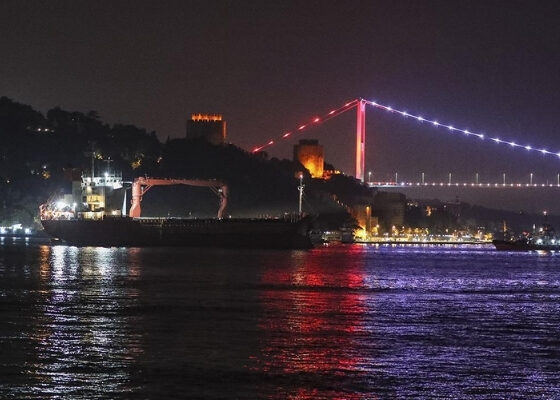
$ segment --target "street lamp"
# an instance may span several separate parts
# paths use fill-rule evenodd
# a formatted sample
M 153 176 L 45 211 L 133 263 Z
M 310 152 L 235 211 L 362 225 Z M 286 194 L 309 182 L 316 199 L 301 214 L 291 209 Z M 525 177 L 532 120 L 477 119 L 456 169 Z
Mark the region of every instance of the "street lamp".
M 298 212 L 301 217 L 302 213 L 302 201 L 304 188 L 303 179 L 303 173 L 300 172 L 298 177 L 299 179 L 299 184 L 298 188 L 299 194 L 299 203 Z

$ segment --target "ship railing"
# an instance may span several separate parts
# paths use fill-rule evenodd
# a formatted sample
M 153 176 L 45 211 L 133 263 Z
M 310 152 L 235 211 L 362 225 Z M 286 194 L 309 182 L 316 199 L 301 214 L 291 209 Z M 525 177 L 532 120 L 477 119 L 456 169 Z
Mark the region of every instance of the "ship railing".
M 134 217 L 135 220 L 140 220 L 147 223 L 160 224 L 166 222 L 196 221 L 202 223 L 216 223 L 222 221 L 220 219 L 212 217 L 142 217 Z M 257 222 L 265 220 L 272 222 L 289 222 L 293 223 L 302 219 L 304 217 L 297 214 L 286 214 L 279 216 L 262 215 L 252 218 L 225 218 L 222 220 L 251 222 Z

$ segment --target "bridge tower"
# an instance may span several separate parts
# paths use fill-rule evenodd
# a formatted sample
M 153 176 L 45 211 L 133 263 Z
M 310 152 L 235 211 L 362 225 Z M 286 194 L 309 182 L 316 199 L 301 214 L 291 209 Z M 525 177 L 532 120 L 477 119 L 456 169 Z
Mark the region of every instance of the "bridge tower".
M 356 136 L 356 163 L 355 178 L 361 180 L 359 181 L 364 182 L 365 160 L 365 114 L 366 100 L 359 98 L 357 105 L 357 113 Z

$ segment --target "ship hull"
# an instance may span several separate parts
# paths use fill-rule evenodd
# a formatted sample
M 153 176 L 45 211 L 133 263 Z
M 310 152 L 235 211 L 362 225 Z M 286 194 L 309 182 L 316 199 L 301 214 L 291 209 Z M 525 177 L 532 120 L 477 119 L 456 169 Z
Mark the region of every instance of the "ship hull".
M 43 220 L 42 224 L 46 232 L 53 238 L 69 245 L 82 246 L 123 247 L 172 246 L 207 247 L 236 248 L 306 249 L 312 247 L 308 232 L 310 221 L 308 217 L 295 221 L 276 219 L 155 219 L 143 218 L 106 218 L 102 220 Z
M 525 241 L 516 241 L 496 240 L 491 241 L 498 251 L 521 251 L 525 252 L 530 251 L 541 251 L 545 252 L 560 251 L 560 245 L 556 244 L 541 244 L 529 243 Z

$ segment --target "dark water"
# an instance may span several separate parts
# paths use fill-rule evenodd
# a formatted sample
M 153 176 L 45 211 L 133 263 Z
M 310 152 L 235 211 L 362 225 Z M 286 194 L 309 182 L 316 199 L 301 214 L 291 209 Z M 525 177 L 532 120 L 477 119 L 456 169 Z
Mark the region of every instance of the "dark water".
M 202 250 L 198 249 L 124 249 L 57 247 L 11 244 L 0 245 L 0 398 L 136 398 L 145 399 L 177 398 L 368 399 L 403 398 L 560 399 L 560 255 L 498 253 L 485 247 L 387 247 L 347 246 L 323 248 L 307 252 Z

